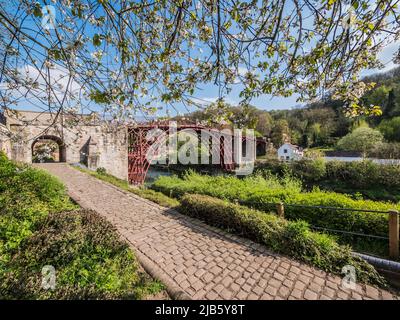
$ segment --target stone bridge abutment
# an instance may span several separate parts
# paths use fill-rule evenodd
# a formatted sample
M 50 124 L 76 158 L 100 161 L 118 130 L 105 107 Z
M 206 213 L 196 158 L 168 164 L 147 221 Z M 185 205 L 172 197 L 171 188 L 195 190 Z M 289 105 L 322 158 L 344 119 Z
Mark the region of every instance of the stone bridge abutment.
M 105 168 L 107 172 L 119 178 L 126 180 L 128 175 L 127 130 L 125 126 L 115 127 L 95 119 L 93 115 L 75 116 L 65 114 L 56 116 L 54 113 L 27 111 L 6 112 L 0 126 L 0 150 L 4 151 L 8 157 L 16 161 L 27 163 L 33 163 L 34 148 L 37 144 L 52 141 L 58 145 L 58 154 L 57 161 L 71 163 L 83 163 L 91 169 L 95 169 L 100 167 Z

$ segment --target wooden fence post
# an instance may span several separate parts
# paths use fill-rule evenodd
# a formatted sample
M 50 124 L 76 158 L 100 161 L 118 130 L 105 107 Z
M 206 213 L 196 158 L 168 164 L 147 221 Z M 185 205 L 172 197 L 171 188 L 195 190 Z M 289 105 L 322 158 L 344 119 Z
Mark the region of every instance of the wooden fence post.
M 277 209 L 277 215 L 282 218 L 284 218 L 284 205 L 283 203 L 279 203 L 276 205 Z
M 399 212 L 394 210 L 390 210 L 392 211 L 389 211 L 389 255 L 391 259 L 398 259 L 399 257 Z

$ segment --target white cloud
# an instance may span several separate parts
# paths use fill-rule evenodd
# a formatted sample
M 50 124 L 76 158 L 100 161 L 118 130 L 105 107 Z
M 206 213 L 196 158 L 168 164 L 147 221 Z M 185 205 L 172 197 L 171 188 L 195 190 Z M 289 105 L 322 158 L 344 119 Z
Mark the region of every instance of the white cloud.
M 42 99 L 46 100 L 48 95 L 48 83 L 51 89 L 50 96 L 56 103 L 57 99 L 61 101 L 65 95 L 68 100 L 70 100 L 78 95 L 81 89 L 81 85 L 70 76 L 69 70 L 63 67 L 64 66 L 55 65 L 49 68 L 38 69 L 31 65 L 25 65 L 17 69 L 19 82 L 23 84 L 16 85 L 15 87 L 11 81 L 11 86 L 4 82 L 0 84 L 0 90 L 10 97 L 12 101 L 17 101 L 23 99 L 29 103 L 40 103 L 41 98 Z
M 237 71 L 236 69 L 231 69 L 238 74 L 237 75 L 235 78 L 234 83 L 234 84 L 238 84 L 242 82 L 240 78 L 239 77 L 239 76 L 244 77 L 248 71 L 248 69 L 244 67 L 238 67 Z
M 219 98 L 220 97 L 202 97 L 198 98 L 192 98 L 191 100 L 196 103 L 205 107 L 211 104 L 211 103 L 215 103 Z M 229 104 L 232 105 L 236 105 L 239 103 L 233 99 L 229 97 L 225 97 L 224 100 L 224 102 Z
M 385 72 L 390 70 L 394 68 L 398 65 L 393 62 L 394 55 L 397 53 L 400 47 L 400 41 L 397 41 L 385 47 L 382 50 L 378 55 L 378 59 L 383 63 L 384 67 L 384 68 L 380 69 L 374 68 L 376 69 L 371 69 L 365 70 L 360 74 L 363 76 L 365 76 L 380 72 Z

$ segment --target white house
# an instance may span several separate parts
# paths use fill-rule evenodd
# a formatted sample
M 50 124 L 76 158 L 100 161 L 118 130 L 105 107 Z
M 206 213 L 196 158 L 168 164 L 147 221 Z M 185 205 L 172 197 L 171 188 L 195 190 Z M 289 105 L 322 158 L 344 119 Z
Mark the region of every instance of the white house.
M 303 156 L 303 151 L 299 146 L 288 143 L 284 143 L 278 150 L 278 159 L 284 161 L 296 160 L 300 160 Z

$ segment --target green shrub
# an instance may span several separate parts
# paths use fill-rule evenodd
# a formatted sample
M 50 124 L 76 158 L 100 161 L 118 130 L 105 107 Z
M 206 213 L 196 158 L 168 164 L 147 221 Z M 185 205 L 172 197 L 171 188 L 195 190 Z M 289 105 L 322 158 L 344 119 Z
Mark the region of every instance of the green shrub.
M 388 232 L 388 215 L 383 213 L 377 213 L 353 211 L 341 211 L 324 208 L 310 208 L 291 206 L 285 206 L 285 217 L 292 220 L 300 219 L 305 220 L 314 226 L 373 235 L 387 236 Z M 313 192 L 297 194 L 292 195 L 284 200 L 285 203 L 292 204 L 297 204 L 307 206 L 318 206 L 370 210 L 380 210 L 384 211 L 393 208 L 393 205 L 365 200 L 355 200 L 345 195 L 315 190 Z M 265 200 L 261 197 L 257 199 L 253 198 L 250 202 L 254 201 L 261 203 Z M 262 204 L 254 206 L 262 209 Z
M 269 172 L 275 175 L 282 176 L 286 173 L 290 173 L 293 174 L 292 170 L 291 170 L 290 166 L 292 162 L 281 161 L 277 159 L 269 159 L 266 161 L 260 162 L 256 162 L 255 171 L 256 174 L 261 174 L 265 172 Z
M 171 177 L 159 177 L 151 187 L 168 195 L 172 195 L 179 198 L 187 193 L 198 193 L 232 201 L 239 201 L 244 204 L 267 212 L 274 208 L 273 203 L 281 202 L 288 204 L 334 207 L 356 209 L 386 211 L 392 209 L 400 209 L 400 206 L 382 202 L 376 202 L 368 200 L 355 200 L 346 195 L 330 192 L 326 192 L 315 189 L 310 192 L 302 192 L 301 185 L 297 180 L 287 177 L 280 180 L 275 177 L 264 178 L 259 176 L 255 176 L 242 179 L 234 177 L 220 177 L 204 176 L 192 172 L 186 174 L 182 179 L 175 176 Z M 293 220 L 302 219 L 315 226 L 374 235 L 387 236 L 388 230 L 387 214 L 370 213 L 351 211 L 339 211 L 326 208 L 308 208 L 287 206 L 285 209 L 287 218 Z
M 318 182 L 335 183 L 340 182 L 350 187 L 368 189 L 372 187 L 379 188 L 400 188 L 400 164 L 379 164 L 369 160 L 345 162 L 346 161 L 328 161 L 324 162 L 323 159 L 310 160 L 304 159 L 299 161 L 295 161 L 288 163 L 277 161 L 270 161 L 264 162 L 256 166 L 256 173 L 261 174 L 268 172 L 282 176 L 288 174 L 300 178 L 306 183 L 311 182 L 311 183 Z
M 280 218 L 274 215 L 265 213 L 204 195 L 186 195 L 181 198 L 181 204 L 179 211 L 185 214 L 202 220 L 211 225 L 223 228 L 246 237 L 260 243 L 264 244 L 273 251 L 290 256 L 332 273 L 341 274 L 344 265 L 353 265 L 356 269 L 358 281 L 383 285 L 384 281 L 372 266 L 361 259 L 352 257 L 350 247 L 338 245 L 331 236 L 310 231 L 307 223 L 303 221 L 292 222 Z
M 325 177 L 326 173 L 326 163 L 324 159 L 321 158 L 313 160 L 305 160 L 295 161 L 291 164 L 291 168 L 292 172 L 295 172 L 297 176 L 306 181 L 318 181 Z
M 378 127 L 379 130 L 384 136 L 388 141 L 400 141 L 400 117 L 397 116 L 390 119 L 385 119 L 381 121 Z
M 0 279 L 1 298 L 12 299 L 102 299 L 127 298 L 141 298 L 149 293 L 162 289 L 161 285 L 153 281 L 142 271 L 127 244 L 119 240 L 119 236 L 111 224 L 94 212 L 81 210 L 72 212 L 50 214 L 43 222 L 38 230 L 22 244 L 12 261 L 8 266 L 8 270 Z M 56 288 L 52 290 L 44 290 L 41 285 L 42 278 L 41 271 L 44 265 L 52 265 L 56 271 Z
M 355 129 L 350 133 L 340 139 L 337 144 L 337 149 L 345 151 L 356 151 L 361 152 L 365 154 L 372 149 L 377 145 L 381 144 L 383 141 L 383 136 L 381 132 L 375 129 L 367 127 L 360 127 Z
M 398 142 L 385 142 L 383 143 L 378 145 L 368 152 L 367 156 L 373 158 L 388 159 L 399 159 L 400 157 L 400 143 Z
M 54 177 L 44 171 L 21 165 L 17 165 L 11 161 L 8 160 L 4 154 L 0 154 L 0 273 L 4 271 L 5 265 L 11 258 L 18 248 L 21 242 L 32 234 L 39 223 L 44 218 L 51 212 L 58 212 L 72 210 L 78 207 L 71 202 L 67 195 L 64 187 L 62 183 Z
M 328 161 L 326 167 L 326 179 L 330 181 L 341 181 L 351 186 L 359 188 L 369 188 L 372 186 L 379 187 L 377 186 L 392 188 L 400 187 L 400 182 L 398 178 L 400 175 L 400 165 L 394 164 L 378 164 L 368 160 L 362 161 L 345 162 L 339 161 Z
M 103 174 L 103 175 L 107 173 L 105 168 L 104 167 L 100 167 L 96 169 L 96 172 L 99 174 Z

